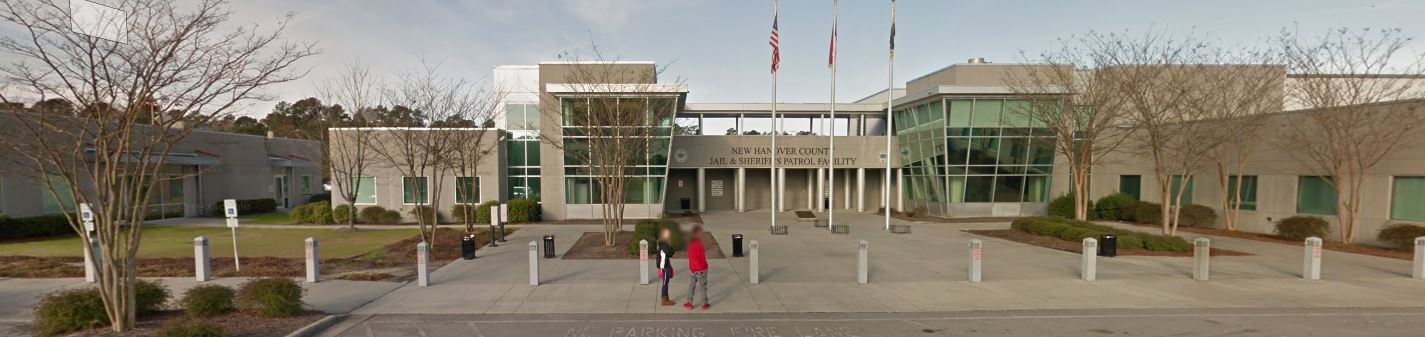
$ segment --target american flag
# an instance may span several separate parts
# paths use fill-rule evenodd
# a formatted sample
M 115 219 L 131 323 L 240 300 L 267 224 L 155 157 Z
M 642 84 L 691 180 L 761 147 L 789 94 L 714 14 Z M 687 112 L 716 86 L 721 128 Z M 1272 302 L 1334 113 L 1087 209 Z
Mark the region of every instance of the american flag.
M 894 10 L 895 4 L 895 0 L 891 1 L 892 8 L 891 25 L 890 29 L 889 46 L 890 57 L 894 59 L 895 37 L 896 32 L 895 19 L 895 14 Z
M 779 31 L 778 24 L 778 18 L 779 14 L 774 10 L 774 19 L 769 39 L 769 43 L 772 48 L 772 53 L 771 72 L 776 73 L 779 67 L 780 59 Z
M 833 20 L 833 25 L 831 33 L 831 39 L 829 51 L 828 66 L 829 67 L 835 66 L 834 65 L 836 54 L 837 32 L 837 26 L 835 18 Z

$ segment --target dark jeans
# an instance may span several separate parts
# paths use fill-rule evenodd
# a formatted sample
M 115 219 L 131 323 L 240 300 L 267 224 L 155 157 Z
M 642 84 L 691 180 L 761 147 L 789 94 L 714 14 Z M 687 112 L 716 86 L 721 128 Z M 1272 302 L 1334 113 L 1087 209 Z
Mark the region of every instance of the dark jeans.
M 665 272 L 663 275 L 661 289 L 661 296 L 665 298 L 669 297 L 669 293 L 668 293 L 670 277 L 668 277 L 669 273 Z

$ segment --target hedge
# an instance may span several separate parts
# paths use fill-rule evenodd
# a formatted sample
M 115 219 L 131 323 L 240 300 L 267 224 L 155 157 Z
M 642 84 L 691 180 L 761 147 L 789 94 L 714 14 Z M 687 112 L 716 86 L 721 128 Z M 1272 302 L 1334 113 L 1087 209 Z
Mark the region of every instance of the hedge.
M 1071 219 L 1075 217 L 1075 207 L 1073 194 L 1066 194 L 1053 199 L 1048 205 L 1048 215 L 1053 216 L 1057 216 Z M 1094 202 L 1090 201 L 1087 206 L 1086 215 L 1088 219 L 1093 219 L 1097 218 Z
M 1326 238 L 1330 227 L 1329 222 L 1319 217 L 1309 216 L 1291 216 L 1293 217 L 1283 218 L 1276 223 L 1275 228 L 1277 235 L 1287 239 L 1296 240 L 1303 240 L 1310 237 Z
M 186 314 L 193 316 L 214 316 L 228 313 L 237 310 L 234 302 L 235 294 L 234 290 L 225 286 L 214 284 L 207 284 L 194 287 L 187 291 L 180 301 Z
M 266 278 L 252 279 L 241 285 L 237 292 L 236 303 L 239 310 L 266 317 L 288 317 L 295 316 L 301 313 L 303 304 L 302 299 L 304 290 L 297 282 L 285 277 Z
M 1414 246 L 1414 240 L 1418 237 L 1425 236 L 1425 226 L 1414 224 L 1397 223 L 1385 227 L 1378 232 L 1377 239 L 1385 244 L 1387 248 L 1399 250 L 1411 250 Z
M 277 208 L 277 204 L 276 200 L 268 198 L 260 198 L 258 199 L 238 199 L 237 203 L 239 215 L 246 215 L 268 213 L 275 212 Z M 219 201 L 214 203 L 209 214 L 214 217 L 225 217 L 223 201 Z
M 219 325 L 215 323 L 203 321 L 193 321 L 182 319 L 175 319 L 164 324 L 155 334 L 156 337 L 223 337 L 227 335 L 224 329 Z
M 1101 219 L 1114 220 L 1124 220 L 1124 210 L 1131 204 L 1137 201 L 1132 195 L 1120 192 L 1104 196 L 1094 203 L 1096 213 Z
M 1162 205 L 1155 203 L 1145 202 L 1141 202 L 1132 207 L 1134 211 L 1134 221 L 1139 223 L 1148 224 L 1161 224 L 1162 209 Z
M 308 203 L 289 209 L 289 215 L 290 219 L 297 223 L 310 223 L 322 225 L 336 223 L 333 212 L 329 202 L 323 201 Z
M 542 210 L 540 205 L 537 200 L 528 198 L 517 198 L 509 201 L 508 211 L 510 212 L 508 219 L 509 223 L 522 223 L 537 222 L 542 220 Z
M 362 222 L 376 224 L 383 223 L 382 218 L 387 209 L 379 206 L 369 206 L 367 207 L 363 207 L 359 212 L 359 218 Z
M 74 235 L 75 233 L 68 220 L 63 214 L 16 218 L 11 218 L 0 216 L 0 240 L 5 240 L 68 235 Z
M 1208 227 L 1216 223 L 1217 217 L 1215 211 L 1211 208 L 1206 206 L 1194 204 L 1184 205 L 1180 210 L 1179 219 L 1179 225 L 1185 227 L 1194 227 L 1199 228 Z
M 345 224 L 349 222 L 352 218 L 352 206 L 344 204 L 343 205 L 339 205 L 332 209 L 331 214 L 332 219 L 334 223 L 341 224 Z M 351 222 L 358 222 L 356 221 L 350 221 Z
M 105 310 L 101 296 L 97 288 L 85 288 L 59 291 L 45 295 L 35 307 L 33 327 L 35 334 L 41 336 L 50 336 L 109 325 L 110 321 Z
M 638 255 L 639 242 L 646 239 L 649 243 L 649 251 L 650 255 L 656 255 L 658 234 L 662 229 L 667 228 L 671 229 L 671 242 L 675 251 L 681 248 L 682 244 L 682 234 L 679 226 L 675 221 L 664 219 L 650 220 L 640 220 L 635 226 L 634 236 L 627 244 L 627 250 L 630 256 L 634 256 Z
M 1011 223 L 1011 228 L 1041 236 L 1052 237 L 1072 241 L 1080 241 L 1084 238 L 1097 238 L 1104 234 L 1113 234 L 1118 236 L 1118 247 L 1126 249 L 1144 249 L 1156 251 L 1186 252 L 1191 250 L 1191 245 L 1181 237 L 1157 235 L 1117 228 L 1085 221 L 1079 221 L 1062 217 L 1042 216 L 1044 217 L 1031 217 L 1018 219 Z

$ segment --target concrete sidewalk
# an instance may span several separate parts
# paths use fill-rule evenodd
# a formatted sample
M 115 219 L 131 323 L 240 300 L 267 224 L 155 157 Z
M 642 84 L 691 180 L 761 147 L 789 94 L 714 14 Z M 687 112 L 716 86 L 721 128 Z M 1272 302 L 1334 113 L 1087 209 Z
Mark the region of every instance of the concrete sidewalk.
M 834 235 L 786 215 L 778 221 L 792 227 L 790 236 L 769 236 L 767 212 L 704 214 L 705 228 L 715 235 L 728 258 L 710 261 L 710 298 L 715 312 L 902 312 L 1037 309 L 1293 307 L 1405 307 L 1425 304 L 1425 282 L 1409 279 L 1408 261 L 1326 251 L 1322 281 L 1300 280 L 1301 249 L 1272 243 L 1224 240 L 1217 246 L 1257 255 L 1213 258 L 1212 281 L 1191 280 L 1191 258 L 1130 256 L 1098 259 L 1098 282 L 1079 281 L 1079 254 L 968 234 L 962 230 L 1008 228 L 1008 223 L 960 224 L 914 224 L 914 235 L 893 235 L 881 230 L 882 217 L 869 214 L 838 212 L 838 222 L 852 224 L 852 235 Z M 600 230 L 598 226 L 525 226 L 511 237 L 508 245 L 480 250 L 480 259 L 451 263 L 432 274 L 432 287 L 424 288 L 409 284 L 356 310 L 355 314 L 445 313 L 456 314 L 514 313 L 620 313 L 687 312 L 682 308 L 656 306 L 657 284 L 637 285 L 637 261 L 540 259 L 542 285 L 527 285 L 527 243 L 546 234 L 557 235 L 556 248 L 561 256 L 581 233 Z M 761 285 L 748 284 L 748 259 L 731 257 L 730 234 L 740 233 L 761 243 Z M 984 240 L 984 282 L 966 282 L 968 240 Z M 855 283 L 856 240 L 868 240 L 870 249 L 870 283 L 862 286 Z M 673 280 L 670 293 L 680 302 L 687 296 L 686 260 L 676 260 L 679 276 Z

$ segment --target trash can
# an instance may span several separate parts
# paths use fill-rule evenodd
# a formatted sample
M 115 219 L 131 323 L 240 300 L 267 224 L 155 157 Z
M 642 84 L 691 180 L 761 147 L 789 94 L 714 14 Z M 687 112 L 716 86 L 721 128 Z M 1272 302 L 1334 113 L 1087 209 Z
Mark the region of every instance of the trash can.
M 543 246 L 544 258 L 550 259 L 555 258 L 555 248 L 554 244 L 555 236 L 553 235 L 544 235 L 543 238 Z
M 692 208 L 692 203 L 691 198 L 680 198 L 680 209 L 685 210 L 691 210 Z
M 1098 255 L 1106 257 L 1115 257 L 1117 254 L 1117 236 L 1113 234 L 1100 234 Z
M 461 243 L 462 258 L 466 260 L 476 259 L 476 249 L 475 236 L 472 234 L 466 234 L 462 236 Z
M 732 234 L 732 253 L 733 257 L 743 257 L 743 234 Z

